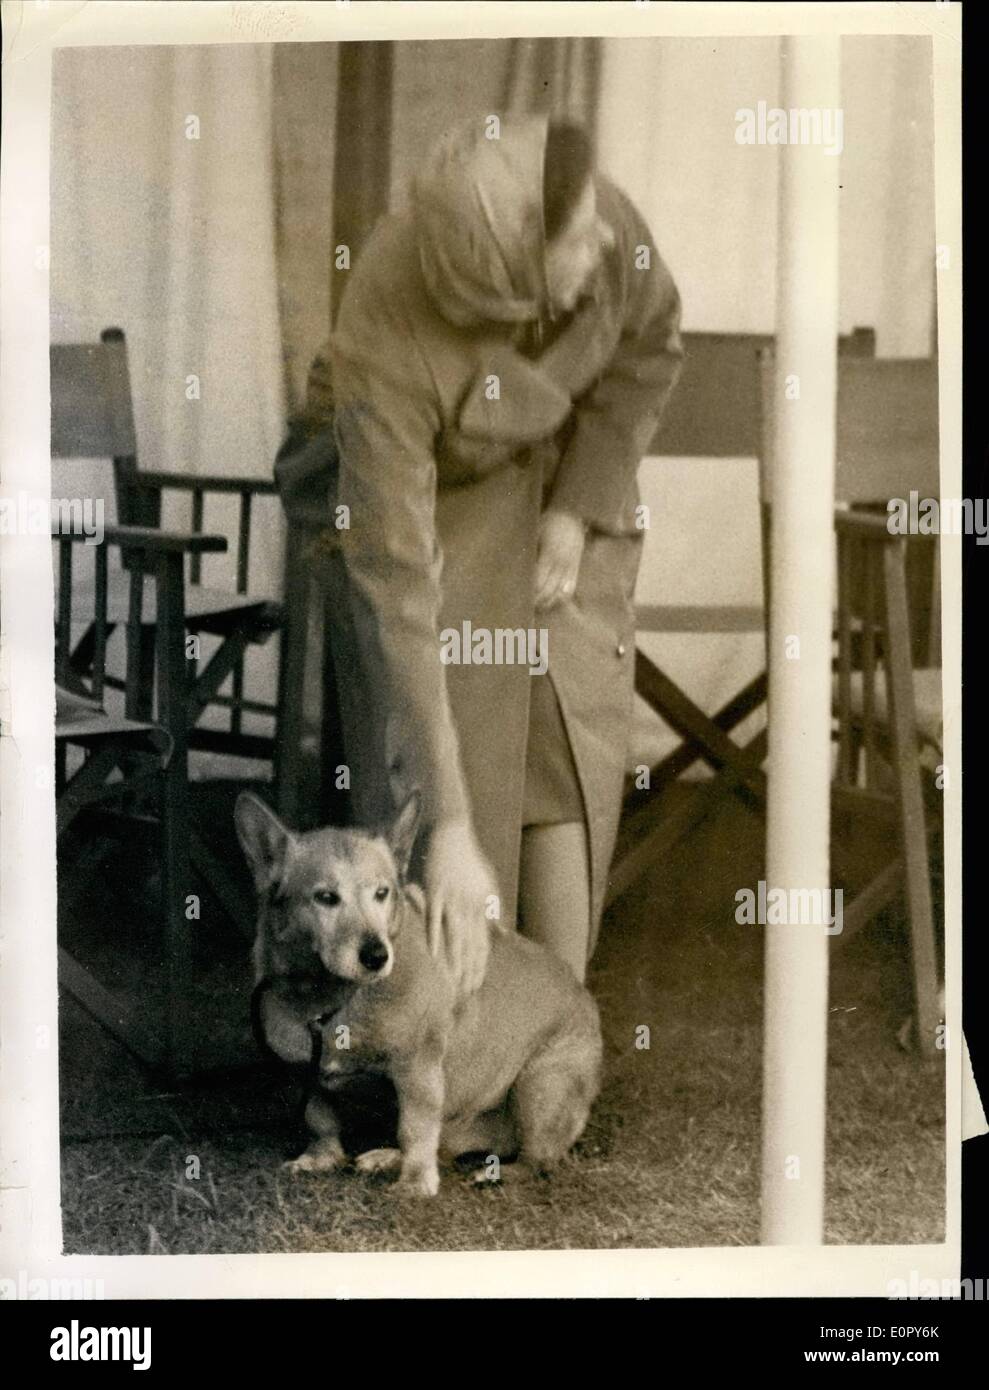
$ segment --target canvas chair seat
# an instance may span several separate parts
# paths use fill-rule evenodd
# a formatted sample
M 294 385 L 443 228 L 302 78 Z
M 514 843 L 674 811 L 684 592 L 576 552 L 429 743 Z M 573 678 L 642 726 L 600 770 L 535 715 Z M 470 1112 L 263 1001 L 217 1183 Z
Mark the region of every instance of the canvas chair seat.
M 273 629 L 280 619 L 280 606 L 267 597 L 247 593 L 241 594 L 200 585 L 188 585 L 185 597 L 185 613 L 187 626 L 191 629 L 199 627 L 209 628 L 214 621 L 221 626 L 230 619 L 240 619 L 251 609 L 257 610 L 259 620 L 265 607 L 270 609 Z M 107 620 L 110 625 L 126 623 L 128 617 L 130 576 L 128 571 L 122 569 L 108 573 L 107 581 Z M 93 620 L 95 584 L 91 581 L 73 582 L 72 605 L 72 619 L 74 623 L 84 624 Z M 148 627 L 156 623 L 156 597 L 154 576 L 145 576 L 142 612 L 142 620 Z
M 56 725 L 67 729 L 75 727 L 81 723 L 88 723 L 95 717 L 106 717 L 106 712 L 99 701 L 70 691 L 56 684 Z
M 56 684 L 56 715 L 55 732 L 57 738 L 81 744 L 108 738 L 119 739 L 131 738 L 145 742 L 162 753 L 169 752 L 170 740 L 166 732 L 154 724 L 132 720 L 109 712 L 97 701 Z

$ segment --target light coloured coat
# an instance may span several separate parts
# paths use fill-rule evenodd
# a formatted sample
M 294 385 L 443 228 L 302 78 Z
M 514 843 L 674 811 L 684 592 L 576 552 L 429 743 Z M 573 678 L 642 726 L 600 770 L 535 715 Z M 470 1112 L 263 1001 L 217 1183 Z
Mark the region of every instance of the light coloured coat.
M 598 209 L 616 238 L 573 313 L 555 322 L 547 315 L 542 224 L 542 167 L 548 123 L 540 116 L 503 120 L 499 140 L 489 140 L 482 122 L 456 127 L 426 163 L 413 185 L 408 209 L 381 219 L 349 277 L 334 335 L 313 366 L 308 405 L 311 424 L 332 421 L 340 460 L 336 502 L 349 508 L 349 528 L 342 532 L 345 569 L 335 605 L 334 645 L 345 745 L 356 805 L 365 819 L 385 815 L 396 785 L 422 789 L 428 820 L 468 813 L 499 876 L 504 916 L 514 915 L 531 679 L 527 665 L 443 665 L 439 634 L 449 628 L 547 629 L 549 664 L 577 767 L 586 812 L 592 877 L 592 949 L 618 824 L 633 697 L 633 593 L 642 544 L 636 475 L 677 377 L 681 360 L 679 295 L 644 222 L 624 192 L 596 174 Z M 546 505 L 574 512 L 589 529 L 574 599 L 545 614 L 533 610 L 538 518 Z M 543 349 L 520 351 L 521 336 L 534 327 Z

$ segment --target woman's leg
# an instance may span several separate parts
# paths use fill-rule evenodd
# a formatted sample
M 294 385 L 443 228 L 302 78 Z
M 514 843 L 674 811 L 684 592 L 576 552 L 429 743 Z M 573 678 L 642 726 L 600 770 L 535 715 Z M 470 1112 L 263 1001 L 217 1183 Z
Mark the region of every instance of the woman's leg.
M 585 824 L 581 821 L 527 826 L 523 829 L 520 866 L 519 903 L 521 930 L 528 937 L 543 944 L 569 965 L 579 981 L 583 982 L 586 968 L 590 923 L 590 872 Z

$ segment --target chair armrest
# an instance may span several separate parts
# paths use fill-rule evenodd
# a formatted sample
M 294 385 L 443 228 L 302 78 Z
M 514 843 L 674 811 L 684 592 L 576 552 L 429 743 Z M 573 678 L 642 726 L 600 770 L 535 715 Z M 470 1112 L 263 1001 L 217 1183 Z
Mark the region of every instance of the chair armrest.
M 177 553 L 200 554 L 210 552 L 225 552 L 228 548 L 226 540 L 223 536 L 166 531 L 149 527 L 127 526 L 109 526 L 104 528 L 103 538 L 106 543 L 119 545 L 123 550 L 140 551 L 152 553 Z M 92 537 L 80 532 L 63 532 L 52 530 L 52 540 L 92 543 Z
M 241 476 L 181 474 L 163 470 L 140 470 L 132 478 L 128 478 L 128 484 L 154 491 L 170 488 L 179 490 L 236 493 L 249 492 L 260 495 L 276 494 L 277 488 L 274 479 Z
M 902 539 L 899 533 L 888 531 L 888 514 L 841 509 L 837 509 L 834 518 L 836 531 L 866 539 L 871 539 L 889 542 L 895 542 Z

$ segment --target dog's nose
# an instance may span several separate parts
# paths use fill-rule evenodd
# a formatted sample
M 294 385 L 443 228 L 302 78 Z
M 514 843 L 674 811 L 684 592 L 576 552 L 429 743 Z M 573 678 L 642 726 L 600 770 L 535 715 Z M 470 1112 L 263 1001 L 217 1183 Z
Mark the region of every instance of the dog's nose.
M 368 937 L 363 942 L 359 951 L 358 959 L 362 967 L 370 971 L 378 971 L 388 962 L 389 952 L 387 947 L 378 937 Z

